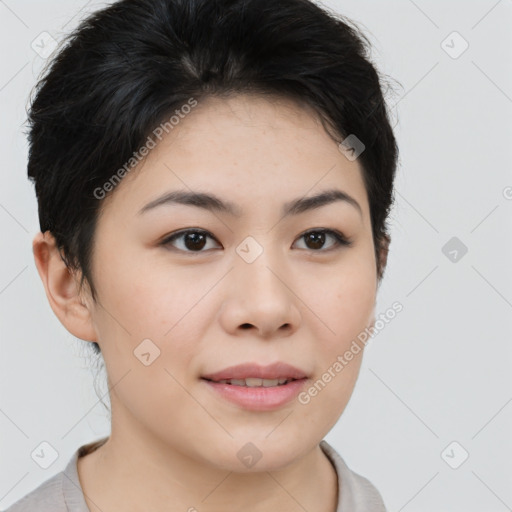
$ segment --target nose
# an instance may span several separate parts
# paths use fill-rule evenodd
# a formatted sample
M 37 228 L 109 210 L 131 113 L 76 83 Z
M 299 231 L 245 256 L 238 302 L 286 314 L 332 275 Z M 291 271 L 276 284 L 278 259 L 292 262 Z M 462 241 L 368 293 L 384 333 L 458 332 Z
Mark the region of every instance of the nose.
M 271 256 L 269 251 L 265 251 L 254 261 L 250 263 L 237 256 L 234 262 L 234 267 L 228 275 L 229 283 L 225 286 L 227 291 L 222 307 L 220 321 L 225 331 L 233 335 L 258 336 L 265 339 L 289 336 L 298 329 L 301 321 L 301 316 L 298 306 L 300 291 L 295 289 L 291 272 L 286 267 Z

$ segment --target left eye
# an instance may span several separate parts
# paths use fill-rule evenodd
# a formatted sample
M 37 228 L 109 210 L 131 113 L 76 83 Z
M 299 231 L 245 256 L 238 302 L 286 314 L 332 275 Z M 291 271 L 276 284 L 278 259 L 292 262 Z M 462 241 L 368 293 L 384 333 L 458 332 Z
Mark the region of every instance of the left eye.
M 335 242 L 330 246 L 329 250 L 344 246 L 348 247 L 352 245 L 352 241 L 348 239 L 341 233 L 333 230 L 325 229 L 319 229 L 315 230 L 311 230 L 301 235 L 298 240 L 305 238 L 308 242 L 313 244 L 313 250 L 317 251 L 319 245 L 323 247 L 325 240 L 326 236 L 330 236 Z M 320 252 L 326 252 L 326 250 Z
M 304 239 L 308 245 L 312 243 L 313 247 L 305 247 L 316 252 L 323 252 L 343 246 L 351 246 L 352 242 L 339 232 L 328 229 L 315 229 L 302 234 L 297 240 Z M 209 232 L 197 229 L 189 229 L 174 234 L 164 239 L 160 244 L 164 246 L 172 246 L 184 252 L 206 252 L 202 250 L 205 247 L 207 238 L 215 239 Z M 319 251 L 325 245 L 326 236 L 331 237 L 334 241 L 327 250 Z M 173 243 L 176 239 L 183 242 L 183 247 L 176 247 Z

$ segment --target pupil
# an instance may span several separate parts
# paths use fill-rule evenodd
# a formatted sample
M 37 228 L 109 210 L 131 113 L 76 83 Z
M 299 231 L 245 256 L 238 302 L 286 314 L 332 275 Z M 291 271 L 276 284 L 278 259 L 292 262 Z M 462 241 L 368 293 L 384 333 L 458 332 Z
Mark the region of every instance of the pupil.
M 312 232 L 314 233 L 309 233 L 307 236 L 309 237 L 309 241 L 313 241 L 313 248 L 321 248 L 323 245 L 325 241 L 325 233 L 318 233 Z
M 185 240 L 185 244 L 188 249 L 200 249 L 204 246 L 205 242 L 205 238 L 203 234 L 199 233 L 187 233 L 186 236 Z

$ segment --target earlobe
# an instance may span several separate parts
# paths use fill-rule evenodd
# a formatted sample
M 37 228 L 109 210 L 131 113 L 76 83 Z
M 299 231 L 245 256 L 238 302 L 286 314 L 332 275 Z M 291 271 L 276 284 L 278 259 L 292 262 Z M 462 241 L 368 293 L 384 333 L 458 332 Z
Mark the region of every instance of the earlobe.
M 367 326 L 368 329 L 372 329 L 374 327 L 376 320 L 376 315 L 375 317 L 376 311 L 376 303 L 374 303 L 374 306 L 372 312 L 370 321 L 368 325 Z
M 63 325 L 72 335 L 86 341 L 97 341 L 97 336 L 94 327 L 90 310 L 84 302 L 79 292 L 78 282 L 76 277 L 66 265 L 56 245 L 55 238 L 47 230 L 44 234 L 40 232 L 33 238 L 33 252 L 36 266 L 44 287 L 50 306 Z
M 391 238 L 388 234 L 384 234 L 380 244 L 379 253 L 379 260 L 380 276 L 381 278 L 387 265 L 389 250 L 389 246 L 391 242 Z

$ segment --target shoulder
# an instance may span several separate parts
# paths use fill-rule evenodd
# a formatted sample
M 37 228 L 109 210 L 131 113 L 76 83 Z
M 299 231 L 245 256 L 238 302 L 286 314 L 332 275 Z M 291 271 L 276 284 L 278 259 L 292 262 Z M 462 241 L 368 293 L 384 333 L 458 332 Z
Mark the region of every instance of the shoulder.
M 41 484 L 22 498 L 9 507 L 3 512 L 32 512 L 36 511 L 45 512 L 67 512 L 67 508 L 65 502 L 63 492 L 62 481 L 64 472 L 61 471 Z
M 66 466 L 63 470 L 46 480 L 33 490 L 2 512 L 67 512 L 72 509 L 75 512 L 88 512 L 80 482 L 77 469 L 77 461 L 80 456 L 86 455 L 106 442 L 109 437 L 106 437 L 81 446 L 73 453 Z
M 333 464 L 338 475 L 339 493 L 339 502 L 337 512 L 386 512 L 386 510 L 381 494 L 373 484 L 365 477 L 351 470 L 338 452 L 329 444 L 323 439 L 319 445 Z

